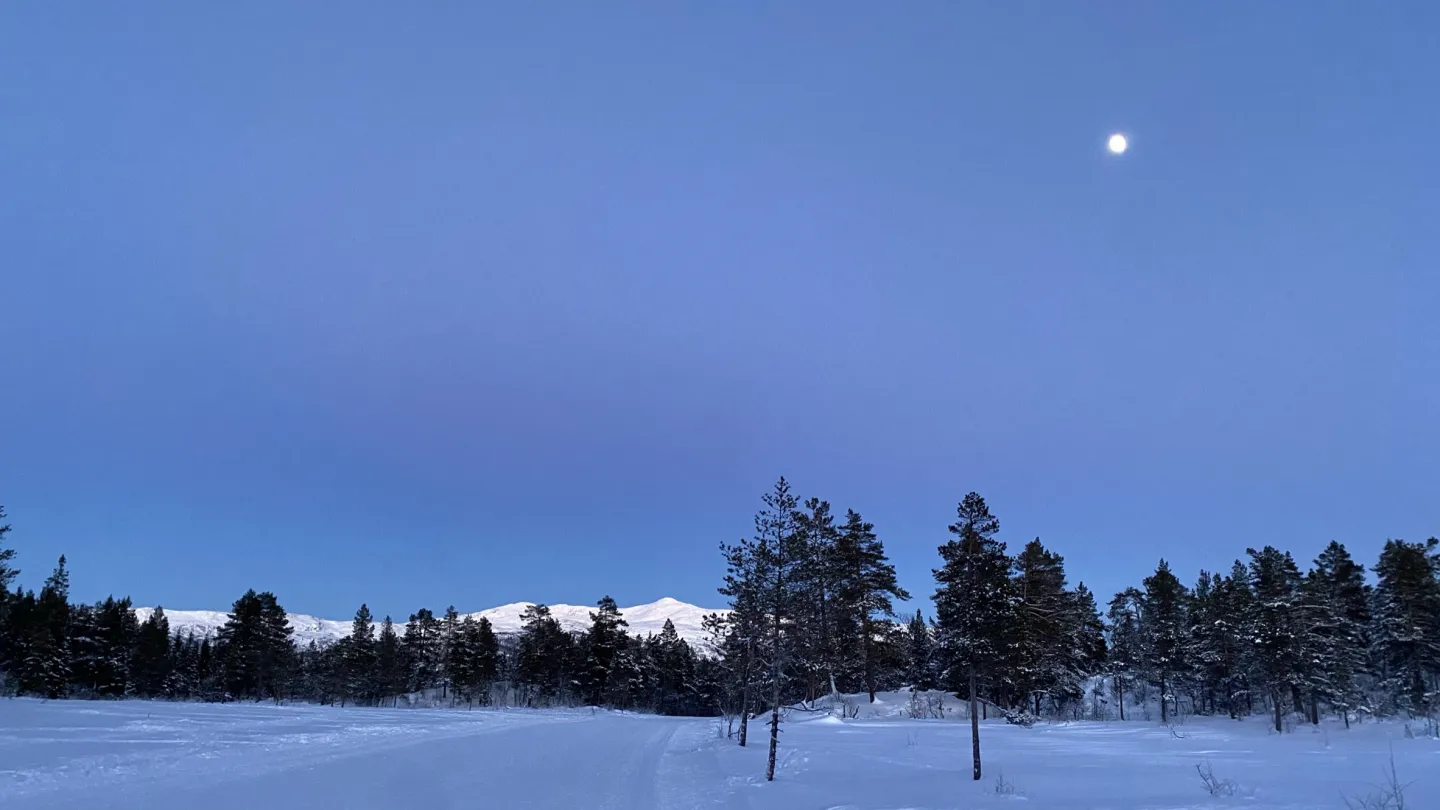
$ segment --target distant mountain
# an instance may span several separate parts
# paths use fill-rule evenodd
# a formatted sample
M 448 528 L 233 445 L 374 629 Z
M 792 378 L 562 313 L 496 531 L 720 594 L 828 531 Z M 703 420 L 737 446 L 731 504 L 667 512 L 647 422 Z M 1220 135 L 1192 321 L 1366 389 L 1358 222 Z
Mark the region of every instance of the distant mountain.
M 703 617 L 710 613 L 725 613 L 725 610 L 703 608 L 667 597 L 648 604 L 620 608 L 631 635 L 659 634 L 667 618 L 672 621 L 679 635 L 693 645 L 703 641 L 707 637 L 702 625 Z M 308 615 L 291 613 L 289 618 L 294 640 L 301 647 L 313 641 L 323 644 L 345 638 L 351 631 L 351 621 L 323 619 Z M 166 608 L 165 613 L 172 633 L 192 632 L 198 637 L 213 636 L 228 618 L 227 612 L 174 610 Z M 530 604 L 522 602 L 504 605 L 465 615 L 488 618 L 497 633 L 502 635 L 517 634 L 521 629 L 521 615 Z M 590 614 L 595 607 L 558 604 L 549 606 L 551 613 L 566 630 L 581 631 L 591 626 Z M 152 612 L 154 608 L 136 608 L 137 618 L 143 622 Z M 398 628 L 403 628 L 406 617 L 394 617 Z

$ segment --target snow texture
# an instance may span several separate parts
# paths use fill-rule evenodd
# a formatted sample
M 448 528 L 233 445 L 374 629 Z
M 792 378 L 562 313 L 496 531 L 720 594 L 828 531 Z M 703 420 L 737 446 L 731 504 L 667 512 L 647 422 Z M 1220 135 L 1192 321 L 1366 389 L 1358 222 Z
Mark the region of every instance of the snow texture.
M 1234 807 L 1270 810 L 1345 808 L 1343 797 L 1372 794 L 1392 751 L 1410 808 L 1440 808 L 1440 740 L 1407 737 L 1400 723 L 1368 723 L 1346 730 L 1336 722 L 1283 735 L 1269 733 L 1264 720 L 1193 719 L 1173 730 L 1152 722 L 1041 724 L 1030 730 L 993 721 L 983 724 L 986 779 L 969 780 L 969 726 L 957 717 L 926 721 L 905 718 L 908 695 L 890 692 L 851 721 L 819 712 L 791 712 L 782 741 L 776 782 L 763 782 L 764 740 L 744 750 L 721 738 L 715 720 L 649 717 L 590 710 L 524 711 L 389 710 L 299 706 L 0 700 L 0 807 L 17 810 L 77 809 L 212 810 L 454 810 L 474 808 L 569 810 L 987 810 L 1022 807 L 1038 810 L 1187 810 Z M 1234 783 L 1234 796 L 1213 797 L 1204 790 L 1195 766 L 1208 763 L 1216 777 Z
M 702 624 L 704 616 L 711 613 L 729 613 L 719 609 L 707 609 L 666 597 L 655 602 L 621 609 L 631 635 L 659 634 L 666 620 L 671 620 L 679 636 L 693 645 L 704 642 L 707 636 Z M 313 641 L 323 645 L 348 636 L 352 628 L 351 620 L 333 620 L 292 613 L 289 617 L 295 643 L 303 648 Z M 212 637 L 227 620 L 228 614 L 222 611 L 190 610 L 172 610 L 166 607 L 165 612 L 172 633 L 184 634 L 192 631 L 197 638 Z M 522 602 L 504 605 L 468 614 L 478 620 L 482 616 L 489 619 L 496 634 L 507 635 L 521 632 L 521 614 L 531 603 Z M 557 604 L 548 606 L 552 615 L 564 629 L 578 632 L 589 628 L 594 607 Z M 144 622 L 154 610 L 149 607 L 136 608 L 137 621 Z M 404 618 L 399 618 L 396 625 L 403 627 Z

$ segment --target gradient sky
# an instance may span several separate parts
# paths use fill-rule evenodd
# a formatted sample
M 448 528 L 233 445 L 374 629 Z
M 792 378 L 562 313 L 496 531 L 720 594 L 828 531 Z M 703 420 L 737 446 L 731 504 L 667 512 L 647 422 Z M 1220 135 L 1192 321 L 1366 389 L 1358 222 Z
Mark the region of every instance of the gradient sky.
M 173 608 L 223 608 L 248 587 L 274 590 L 289 610 L 345 618 L 362 601 L 399 618 L 422 606 L 474 609 L 517 600 L 589 603 L 608 592 L 625 605 L 668 596 L 718 607 L 719 543 L 748 533 L 759 497 L 777 477 L 873 520 L 911 590 L 925 597 L 957 501 L 972 488 L 986 496 L 1012 544 L 1039 535 L 1105 598 L 1169 558 L 1185 581 L 1269 542 L 1308 560 L 1332 538 L 1371 561 L 1385 537 L 1425 538 L 1440 524 L 1440 6 L 1297 1 L 1266 3 L 700 3 L 200 4 L 10 4 L 0 11 L 0 481 L 26 585 L 37 586 L 62 551 L 71 557 L 75 598 L 121 594 Z M 1107 134 L 1129 133 L 1129 155 L 1106 155 Z

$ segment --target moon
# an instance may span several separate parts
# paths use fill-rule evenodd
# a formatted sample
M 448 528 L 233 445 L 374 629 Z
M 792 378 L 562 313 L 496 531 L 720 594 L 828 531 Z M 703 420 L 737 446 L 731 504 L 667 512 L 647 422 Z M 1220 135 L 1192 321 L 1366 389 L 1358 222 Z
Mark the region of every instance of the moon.
M 1107 147 L 1112 154 L 1119 155 L 1125 153 L 1128 148 L 1128 139 L 1124 134 L 1116 133 L 1109 136 Z

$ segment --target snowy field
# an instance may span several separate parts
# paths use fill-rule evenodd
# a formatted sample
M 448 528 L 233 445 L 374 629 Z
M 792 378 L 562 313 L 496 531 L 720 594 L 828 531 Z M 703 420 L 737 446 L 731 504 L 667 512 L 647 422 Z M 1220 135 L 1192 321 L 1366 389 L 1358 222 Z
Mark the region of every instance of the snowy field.
M 3 810 L 133 808 L 140 810 L 285 810 L 314 807 L 329 810 L 531 808 L 626 810 L 718 808 L 769 810 L 984 810 L 991 808 L 1158 810 L 1228 807 L 1322 810 L 1374 791 L 1392 749 L 1410 808 L 1440 809 L 1440 740 L 1405 738 L 1402 724 L 1328 725 L 1277 737 L 1263 721 L 1192 720 L 1172 731 L 1150 722 L 1041 725 L 1029 730 L 993 722 L 983 726 L 987 779 L 970 781 L 968 727 L 962 722 L 876 717 L 854 720 L 796 713 L 785 727 L 777 782 L 763 783 L 764 740 L 743 750 L 717 738 L 716 722 L 575 711 L 487 711 L 393 710 L 126 702 L 50 702 L 0 699 L 0 806 Z M 1217 777 L 1235 782 L 1235 796 L 1212 797 L 1203 788 L 1194 766 L 1209 761 Z M 997 796 L 995 777 L 1002 772 L 1015 793 Z M 889 696 L 879 715 L 896 712 L 900 696 Z

